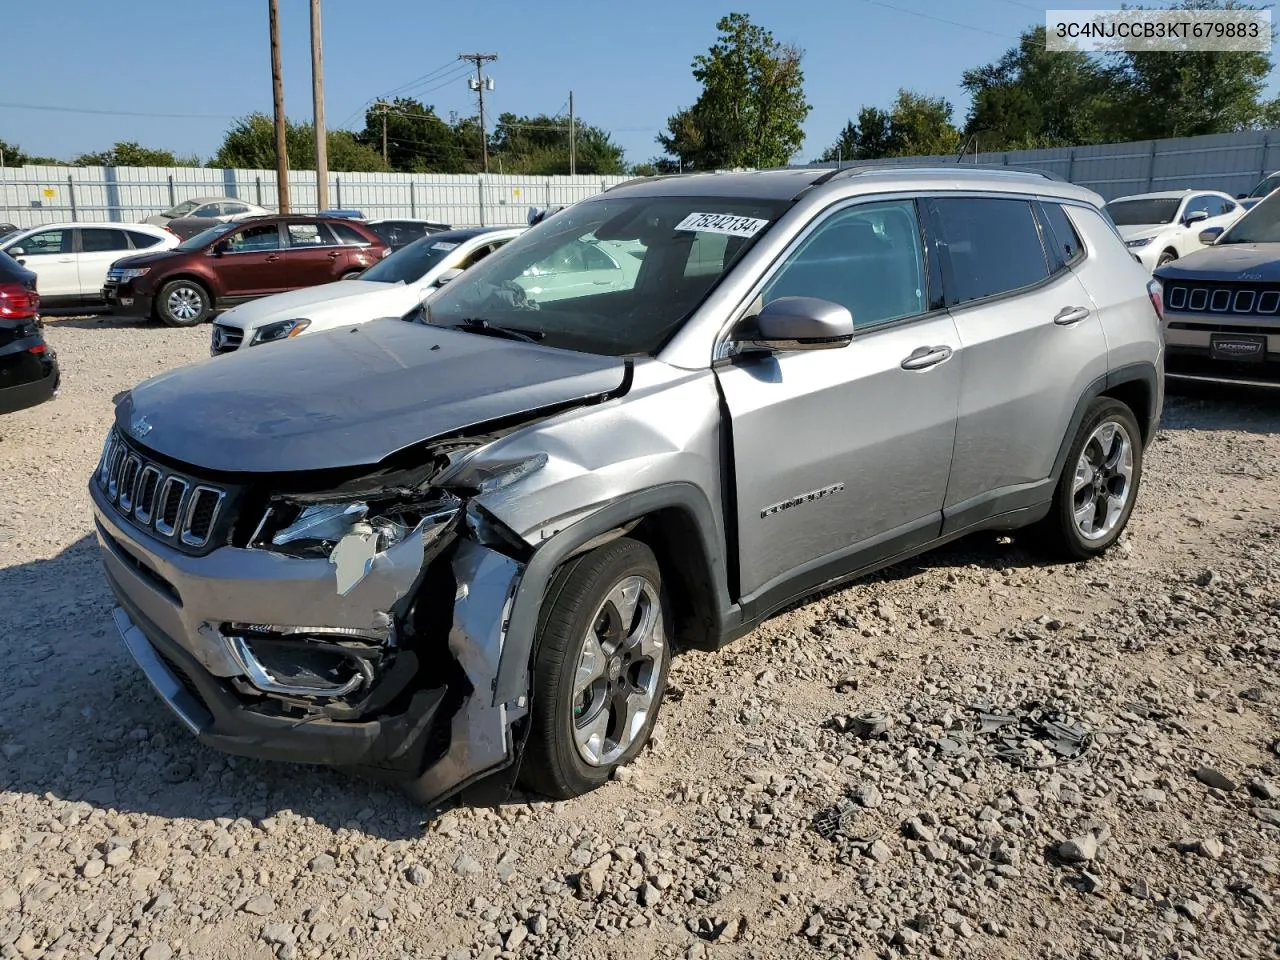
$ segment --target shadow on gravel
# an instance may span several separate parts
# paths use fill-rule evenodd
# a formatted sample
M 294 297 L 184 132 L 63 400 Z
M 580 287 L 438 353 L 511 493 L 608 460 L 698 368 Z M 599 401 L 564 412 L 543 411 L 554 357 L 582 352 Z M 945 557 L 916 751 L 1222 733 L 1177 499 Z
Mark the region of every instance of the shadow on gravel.
M 63 311 L 61 315 L 52 311 L 42 313 L 42 318 L 45 322 L 47 330 L 53 330 L 70 328 L 81 329 L 132 329 L 151 325 L 152 321 L 129 317 L 120 317 L 105 313 L 95 314 L 88 312 L 82 307 L 74 311 Z
M 1273 389 L 1227 385 L 1169 382 L 1166 386 L 1166 399 L 1161 426 L 1162 431 L 1194 430 L 1217 431 L 1235 431 L 1264 434 L 1280 432 L 1280 389 Z
M 161 702 L 125 650 L 110 618 L 114 603 L 101 572 L 95 539 L 87 535 L 53 558 L 0 569 L 0 654 L 7 666 L 0 677 L 0 777 L 0 792 L 53 797 L 121 813 L 202 820 L 224 817 L 256 820 L 289 811 L 335 830 L 343 827 L 389 840 L 417 838 L 434 811 L 416 805 L 394 788 L 358 780 L 331 769 L 230 758 L 198 743 Z M 505 799 L 491 787 L 470 792 L 463 802 L 476 806 L 493 806 Z M 528 802 L 529 798 L 514 796 L 511 802 Z

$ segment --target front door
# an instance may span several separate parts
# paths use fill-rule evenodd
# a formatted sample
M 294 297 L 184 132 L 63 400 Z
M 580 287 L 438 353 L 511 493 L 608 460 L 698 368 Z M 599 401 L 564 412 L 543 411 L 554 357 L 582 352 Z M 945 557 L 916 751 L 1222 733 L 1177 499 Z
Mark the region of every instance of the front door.
M 77 265 L 74 254 L 74 240 L 72 230 L 67 228 L 54 228 L 40 231 L 23 238 L 12 245 L 8 251 L 19 263 L 37 274 L 37 284 L 39 295 L 43 298 L 74 298 L 80 296 L 80 285 Z
M 955 434 L 960 378 L 960 344 L 952 318 L 939 309 L 938 291 L 931 291 L 915 203 L 911 199 L 850 204 L 827 215 L 801 238 L 762 288 L 757 306 L 783 296 L 814 297 L 848 306 L 855 323 L 854 341 L 844 348 L 742 356 L 718 365 L 717 373 L 731 422 L 737 518 L 740 594 L 745 603 L 763 597 L 767 603 L 817 585 L 861 565 L 927 542 L 938 534 Z
M 282 244 L 279 226 L 274 223 L 246 226 L 227 235 L 228 247 L 219 258 L 216 268 L 224 297 L 235 298 L 260 296 L 287 290 L 281 263 Z

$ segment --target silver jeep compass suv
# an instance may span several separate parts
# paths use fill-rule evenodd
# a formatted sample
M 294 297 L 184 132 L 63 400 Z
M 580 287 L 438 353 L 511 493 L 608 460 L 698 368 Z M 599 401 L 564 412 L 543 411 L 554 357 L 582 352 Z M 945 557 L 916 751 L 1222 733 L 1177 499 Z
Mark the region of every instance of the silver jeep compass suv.
M 1041 175 L 958 167 L 945 169 L 791 170 L 639 179 L 553 214 L 402 318 L 378 320 L 195 364 L 148 380 L 122 398 L 91 489 L 105 569 L 120 606 L 113 615 L 126 645 L 170 708 L 203 743 L 240 755 L 327 764 L 404 783 L 423 802 L 435 802 L 481 779 L 565 798 L 592 789 L 642 750 L 656 719 L 674 650 L 725 644 L 793 600 L 976 530 L 1026 528 L 1066 557 L 1090 558 L 1112 546 L 1128 522 L 1164 396 L 1158 295 L 1101 212 L 1097 194 Z

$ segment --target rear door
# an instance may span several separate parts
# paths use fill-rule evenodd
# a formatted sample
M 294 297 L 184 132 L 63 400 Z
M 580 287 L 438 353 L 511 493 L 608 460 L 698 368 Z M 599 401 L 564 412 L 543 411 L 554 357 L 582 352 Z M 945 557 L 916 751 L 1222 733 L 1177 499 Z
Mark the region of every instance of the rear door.
M 948 531 L 1017 507 L 1034 505 L 1050 498 L 1052 467 L 1084 388 L 1107 371 L 1107 343 L 1092 301 L 1071 267 L 1081 256 L 1078 237 L 1058 237 L 1046 228 L 1037 200 L 1004 196 L 944 197 L 928 200 L 929 226 L 940 250 L 948 305 L 959 333 L 964 358 L 954 457 L 945 499 Z
M 78 268 L 75 257 L 75 243 L 72 228 L 54 228 L 39 231 L 21 239 L 10 246 L 7 250 L 19 263 L 37 274 L 39 292 L 42 298 L 74 298 L 80 296 L 80 286 Z M 22 252 L 18 254 L 14 251 L 20 248 Z
M 103 226 L 99 227 L 83 227 L 76 230 L 79 240 L 77 258 L 80 295 L 84 297 L 100 297 L 109 267 L 117 260 L 130 254 L 132 248 L 125 229 L 114 227 Z
M 738 560 L 741 594 L 748 600 L 817 585 L 862 564 L 924 544 L 938 535 L 955 435 L 961 369 L 960 344 L 952 317 L 943 309 L 936 282 L 929 282 L 925 248 L 913 199 L 853 202 L 826 214 L 805 232 L 760 287 L 756 308 L 780 297 L 814 297 L 849 307 L 855 323 L 854 342 L 840 349 L 747 354 L 717 364 L 716 370 L 730 418 L 738 524 Z
M 283 256 L 282 267 L 289 288 L 317 285 L 339 279 L 347 270 L 346 250 L 337 243 L 327 225 L 320 223 L 286 223 L 285 228 L 286 247 L 282 252 Z
M 277 222 L 247 225 L 227 235 L 229 247 L 217 260 L 215 266 L 223 296 L 232 298 L 262 296 L 288 289 L 285 271 L 281 268 L 282 254 L 281 230 Z

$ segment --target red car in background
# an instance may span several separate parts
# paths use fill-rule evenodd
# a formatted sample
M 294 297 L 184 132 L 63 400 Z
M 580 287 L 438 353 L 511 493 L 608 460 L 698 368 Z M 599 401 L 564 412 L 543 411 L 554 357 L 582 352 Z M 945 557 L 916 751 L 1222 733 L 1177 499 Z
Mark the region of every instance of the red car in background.
M 156 319 L 175 327 L 194 326 L 207 320 L 214 312 L 260 297 L 355 276 L 388 254 L 391 247 L 362 223 L 314 216 L 274 215 L 218 224 L 186 240 L 176 248 L 126 257 L 110 266 L 102 295 L 115 314 Z

